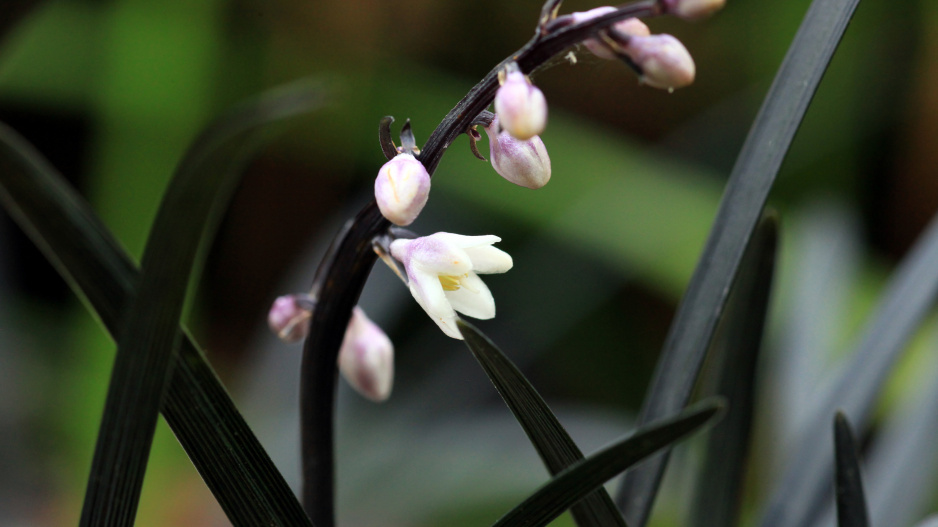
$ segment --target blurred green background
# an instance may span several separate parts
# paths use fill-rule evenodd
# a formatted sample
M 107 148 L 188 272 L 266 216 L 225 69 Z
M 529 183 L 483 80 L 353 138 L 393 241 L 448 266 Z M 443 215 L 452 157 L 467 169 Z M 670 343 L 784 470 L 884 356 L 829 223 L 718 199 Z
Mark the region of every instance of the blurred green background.
M 419 144 L 474 83 L 530 37 L 540 8 L 538 1 L 272 1 L 16 0 L 0 5 L 0 118 L 25 135 L 77 186 L 132 254 L 139 258 L 164 185 L 187 145 L 212 118 L 240 100 L 282 83 L 310 76 L 330 85 L 330 107 L 284 128 L 247 166 L 243 182 L 214 244 L 191 311 L 191 325 L 215 366 L 291 483 L 297 484 L 296 374 L 300 348 L 277 343 L 265 330 L 265 312 L 275 296 L 307 288 L 317 260 L 340 224 L 370 199 L 373 177 L 383 161 L 375 130 L 382 115 L 411 119 Z M 512 186 L 471 155 L 465 138 L 455 141 L 434 178 L 432 198 L 414 231 L 499 235 L 516 262 L 512 272 L 486 280 L 498 300 L 499 317 L 479 326 L 520 363 L 588 452 L 623 433 L 639 405 L 676 304 L 691 274 L 737 152 L 809 1 L 729 0 L 725 11 L 707 21 L 650 20 L 652 31 L 672 33 L 685 43 L 697 61 L 697 83 L 672 94 L 640 86 L 628 68 L 576 50 L 576 65 L 560 58 L 533 77 L 550 103 L 550 122 L 543 136 L 553 163 L 553 180 L 538 192 Z M 782 214 L 783 253 L 767 349 L 759 442 L 748 503 L 757 503 L 782 459 L 775 456 L 797 417 L 786 397 L 786 349 L 811 345 L 812 374 L 820 376 L 852 340 L 884 278 L 938 208 L 938 3 L 926 1 L 863 0 L 780 174 L 771 205 Z M 338 477 L 341 525 L 476 525 L 489 523 L 547 478 L 523 435 L 463 347 L 439 333 L 388 270 L 377 268 L 360 303 L 398 346 L 395 394 L 383 406 L 367 403 L 341 387 Z M 0 515 L 15 525 L 70 525 L 78 518 L 114 350 L 104 332 L 8 218 L 0 226 Z M 225 525 L 225 518 L 162 422 L 144 488 L 138 525 Z M 679 455 L 654 519 L 661 526 L 681 521 L 692 450 Z M 927 332 L 889 392 L 896 401 L 915 389 L 934 343 Z M 562 12 L 588 10 L 597 4 L 568 0 Z M 825 318 L 805 329 L 805 315 L 820 310 Z

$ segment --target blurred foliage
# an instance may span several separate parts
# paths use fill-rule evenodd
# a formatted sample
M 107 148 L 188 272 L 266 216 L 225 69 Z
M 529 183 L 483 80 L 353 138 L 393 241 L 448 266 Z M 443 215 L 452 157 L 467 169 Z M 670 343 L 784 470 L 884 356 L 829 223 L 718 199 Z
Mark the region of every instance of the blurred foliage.
M 308 75 L 333 79 L 340 87 L 336 106 L 293 128 L 252 163 L 213 250 L 201 289 L 195 331 L 231 385 L 250 385 L 265 311 L 290 265 L 310 246 L 332 237 L 335 222 L 365 202 L 382 158 L 376 139 L 377 120 L 387 114 L 412 120 L 419 144 L 480 76 L 528 38 L 540 6 L 538 1 L 433 2 L 428 0 L 321 2 L 85 0 L 39 1 L 4 37 L 0 51 L 0 117 L 27 135 L 75 182 L 131 253 L 139 258 L 158 199 L 182 151 L 209 119 L 234 102 L 267 87 Z M 724 12 L 703 23 L 651 20 L 652 30 L 673 33 L 686 43 L 697 61 L 698 83 L 673 95 L 641 87 L 624 67 L 578 52 L 575 66 L 561 59 L 535 76 L 551 103 L 550 125 L 543 137 L 553 160 L 553 181 L 537 193 L 510 185 L 469 154 L 465 139 L 455 142 L 434 179 L 434 198 L 414 228 L 423 233 L 464 228 L 501 235 L 508 249 L 539 254 L 543 260 L 519 263 L 514 272 L 491 282 L 500 302 L 500 318 L 489 325 L 509 354 L 518 349 L 548 401 L 559 406 L 596 405 L 628 415 L 637 408 L 671 313 L 692 271 L 716 208 L 722 182 L 809 1 L 730 0 Z M 833 357 L 850 342 L 891 266 L 938 208 L 935 138 L 938 134 L 938 44 L 938 3 L 863 0 L 787 159 L 773 197 L 782 219 L 782 277 L 776 287 L 778 312 L 793 308 L 791 291 L 802 277 L 786 274 L 801 260 L 799 231 L 787 225 L 816 225 L 805 219 L 810 203 L 836 203 L 860 222 L 857 271 L 843 312 L 826 327 Z M 70 524 L 77 517 L 114 351 L 105 334 L 69 295 L 42 293 L 63 287 L 8 223 L 1 230 L 3 293 L 3 396 L 23 404 L 0 405 L 0 429 L 11 444 L 0 451 L 0 511 L 27 523 Z M 160 426 L 141 506 L 139 525 L 219 524 L 222 514 L 168 432 Z M 438 357 L 446 345 L 399 290 L 386 295 L 408 305 L 374 310 L 398 344 L 399 397 L 416 396 L 416 378 L 431 377 L 451 359 Z M 411 524 L 476 524 L 514 498 L 460 501 L 411 515 Z M 885 399 L 899 399 L 932 343 L 923 337 Z M 591 296 L 576 301 L 549 281 L 554 277 L 589 289 Z M 570 324 L 555 326 L 544 317 L 525 314 L 553 309 Z M 595 4 L 569 0 L 563 11 L 587 10 Z M 771 352 L 787 326 L 777 321 Z M 499 412 L 498 402 L 485 393 L 480 401 Z M 555 262 L 577 260 L 576 273 Z M 537 274 L 527 267 L 542 266 L 556 274 Z M 362 526 L 383 518 L 355 516 Z

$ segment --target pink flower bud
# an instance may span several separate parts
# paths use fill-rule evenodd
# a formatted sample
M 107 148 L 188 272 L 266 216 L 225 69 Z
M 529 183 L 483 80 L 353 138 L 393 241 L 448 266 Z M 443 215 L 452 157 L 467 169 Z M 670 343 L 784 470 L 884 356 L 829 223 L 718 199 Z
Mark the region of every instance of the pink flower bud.
M 496 113 L 500 118 L 501 126 L 517 139 L 525 140 L 542 133 L 546 125 L 547 115 L 547 107 L 546 100 L 542 92 L 529 81 L 525 75 L 518 70 L 516 63 L 508 67 L 503 83 L 496 93 L 494 104 Z
M 681 42 L 673 36 L 665 34 L 646 36 L 634 36 L 629 38 L 623 49 L 628 56 L 642 69 L 641 81 L 652 87 L 671 90 L 689 85 L 693 82 L 695 75 L 695 64 L 690 54 Z
M 551 164 L 546 148 L 540 137 L 536 135 L 527 140 L 518 140 L 506 132 L 499 133 L 497 114 L 491 125 L 485 129 L 489 139 L 491 163 L 496 172 L 507 180 L 517 185 L 532 189 L 542 188 L 549 180 L 551 175 Z
M 314 301 L 307 295 L 286 295 L 278 297 L 273 303 L 268 315 L 268 324 L 272 331 L 282 340 L 289 343 L 296 342 L 305 338 L 309 331 L 309 319 L 311 318 Z
M 430 187 L 430 177 L 424 166 L 411 154 L 403 153 L 396 156 L 382 166 L 375 181 L 375 198 L 382 215 L 396 225 L 405 226 L 413 222 L 426 204 Z
M 629 18 L 613 24 L 612 29 L 620 34 L 630 36 L 634 35 L 641 36 L 646 36 L 650 35 L 650 31 L 647 25 L 637 18 Z M 616 59 L 616 54 L 602 41 L 594 38 L 590 38 L 583 41 L 584 46 L 597 57 L 609 60 Z M 576 12 L 571 14 L 574 23 L 582 23 L 617 10 L 614 7 L 606 6 L 597 8 L 584 12 Z
M 387 335 L 356 306 L 353 311 L 338 357 L 339 369 L 343 376 L 355 390 L 371 400 L 378 402 L 385 400 L 389 397 L 393 382 L 393 346 Z
M 725 0 L 663 0 L 668 12 L 684 19 L 697 19 L 709 16 L 721 9 L 725 4 Z

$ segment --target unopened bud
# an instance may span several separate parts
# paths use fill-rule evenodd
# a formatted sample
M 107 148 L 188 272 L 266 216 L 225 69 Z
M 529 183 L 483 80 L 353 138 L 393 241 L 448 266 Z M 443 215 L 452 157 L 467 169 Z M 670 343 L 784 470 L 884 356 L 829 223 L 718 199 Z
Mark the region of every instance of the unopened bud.
M 534 86 L 513 62 L 506 71 L 503 82 L 496 94 L 494 104 L 496 113 L 500 118 L 501 126 L 517 139 L 525 140 L 542 133 L 546 125 L 547 115 L 547 107 L 546 100 L 541 90 Z
M 404 153 L 396 156 L 382 166 L 375 181 L 375 198 L 382 215 L 396 225 L 405 226 L 411 224 L 417 217 L 427 202 L 430 186 L 430 177 L 425 167 L 413 155 Z
M 663 0 L 668 12 L 684 19 L 697 19 L 709 16 L 721 9 L 725 4 L 725 0 Z
M 393 346 L 387 335 L 356 306 L 353 311 L 339 354 L 338 361 L 340 372 L 354 389 L 366 397 L 377 402 L 385 400 L 389 397 L 393 382 Z
M 311 318 L 314 301 L 309 295 L 301 294 L 279 296 L 274 302 L 268 314 L 268 323 L 271 330 L 283 341 L 290 343 L 304 339 L 309 331 L 309 319 Z
M 650 35 L 650 31 L 647 25 L 637 18 L 628 18 L 612 25 L 611 29 L 624 36 L 646 36 Z M 597 57 L 609 60 L 616 59 L 616 54 L 607 44 L 596 38 L 591 38 L 583 41 L 584 46 Z M 574 23 L 582 23 L 617 10 L 610 6 L 596 8 L 585 12 L 575 12 L 571 14 Z
M 623 49 L 642 71 L 641 81 L 652 87 L 664 89 L 671 89 L 684 87 L 691 84 L 695 77 L 695 64 L 690 54 L 681 42 L 673 36 L 665 34 L 630 37 Z
M 498 122 L 497 114 L 491 125 L 485 129 L 489 139 L 491 163 L 496 172 L 507 180 L 517 185 L 532 189 L 542 188 L 549 181 L 551 174 L 551 163 L 545 146 L 540 137 L 536 135 L 527 140 L 520 140 L 503 131 L 499 133 Z

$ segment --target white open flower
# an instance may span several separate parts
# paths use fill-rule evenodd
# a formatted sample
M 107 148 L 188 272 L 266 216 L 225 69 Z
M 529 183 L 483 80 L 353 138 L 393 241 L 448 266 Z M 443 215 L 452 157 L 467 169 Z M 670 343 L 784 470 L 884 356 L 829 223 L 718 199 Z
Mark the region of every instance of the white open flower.
M 501 240 L 496 236 L 466 236 L 441 232 L 429 236 L 410 240 L 400 239 L 390 243 L 391 254 L 404 264 L 408 278 L 410 291 L 418 303 L 448 336 L 458 339 L 463 338 L 456 325 L 456 311 L 477 319 L 492 319 L 495 315 L 495 304 L 491 292 L 477 274 L 504 273 L 514 265 L 510 256 L 491 245 Z

